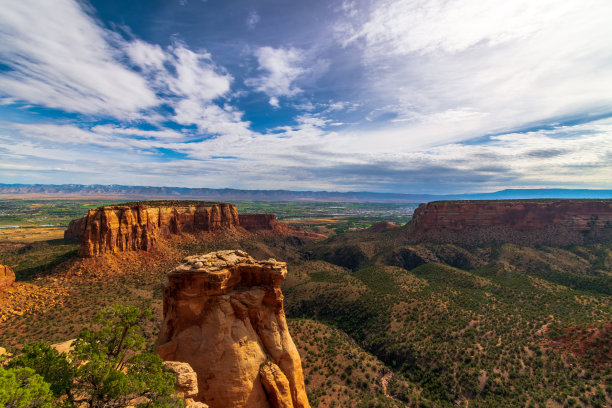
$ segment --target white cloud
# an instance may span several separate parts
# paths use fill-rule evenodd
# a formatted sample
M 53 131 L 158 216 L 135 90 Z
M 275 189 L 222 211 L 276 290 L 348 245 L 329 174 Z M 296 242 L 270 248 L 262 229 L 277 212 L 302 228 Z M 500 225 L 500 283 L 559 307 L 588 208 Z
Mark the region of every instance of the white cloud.
M 0 15 L 0 57 L 11 69 L 0 74 L 0 93 L 21 101 L 76 112 L 110 114 L 119 117 L 128 117 L 140 111 L 157 105 L 158 100 L 143 78 L 120 64 L 117 60 L 116 50 L 109 45 L 110 35 L 97 25 L 80 7 L 78 3 L 68 0 L 46 1 L 42 0 L 4 1 Z
M 262 92 L 270 96 L 270 104 L 275 107 L 278 103 L 278 97 L 284 96 L 291 97 L 303 91 L 293 83 L 302 75 L 309 71 L 301 65 L 304 63 L 304 55 L 301 50 L 294 48 L 274 48 L 265 46 L 258 49 L 255 53 L 259 64 L 259 69 L 264 72 L 260 77 L 247 79 L 245 82 L 248 86 L 254 87 L 257 91 Z
M 203 104 L 196 99 L 191 99 L 187 98 L 178 102 L 175 107 L 176 115 L 174 119 L 181 124 L 196 124 L 201 132 L 207 135 L 224 135 L 233 138 L 251 135 L 252 133 L 249 129 L 250 123 L 242 120 L 242 112 L 234 110 L 230 107 L 221 108 L 214 104 Z
M 402 192 L 418 191 L 441 192 L 436 188 L 459 191 L 480 191 L 512 186 L 527 187 L 577 187 L 610 188 L 608 175 L 612 173 L 612 119 L 579 125 L 522 133 L 510 133 L 492 137 L 478 144 L 454 143 L 407 152 L 401 149 L 392 150 L 382 144 L 363 139 L 346 138 L 346 134 L 326 131 L 330 121 L 308 113 L 296 118 L 296 124 L 273 129 L 267 134 L 253 135 L 246 132 L 239 137 L 236 129 L 221 129 L 222 136 L 198 141 L 175 139 L 136 129 L 99 126 L 90 130 L 66 125 L 10 125 L 0 130 L 0 161 L 5 167 L 0 173 L 25 171 L 60 171 L 64 180 L 75 177 L 74 182 L 83 181 L 78 174 L 88 174 L 87 182 L 111 183 L 120 178 L 124 184 L 142 184 L 143 180 L 155 185 L 172 185 L 250 188 L 296 188 L 296 182 L 301 188 L 362 189 Z M 155 149 L 170 150 L 184 155 L 190 159 L 162 160 L 163 156 L 156 154 Z M 215 120 L 215 116 L 230 113 L 206 112 L 211 123 L 227 123 L 227 119 Z M 17 129 L 19 139 L 6 134 Z M 33 166 L 31 170 L 20 168 L 25 162 Z M 227 157 L 221 164 L 215 156 Z
M 232 77 L 213 62 L 210 54 L 204 50 L 195 52 L 179 41 L 166 48 L 137 39 L 127 41 L 117 34 L 101 27 L 74 0 L 60 0 L 52 2 L 36 0 L 25 0 L 17 2 L 8 2 L 0 15 L 0 56 L 12 70 L 0 72 L 0 94 L 4 104 L 23 102 L 80 113 L 109 115 L 122 120 L 144 119 L 152 123 L 175 120 L 184 125 L 196 124 L 203 131 L 216 131 L 248 127 L 236 113 L 224 114 L 227 110 L 216 107 L 213 103 L 229 94 Z M 174 118 L 154 110 L 163 103 L 175 108 Z M 138 68 L 139 73 L 122 64 L 126 56 L 129 63 Z M 214 123 L 203 123 L 212 118 Z
M 229 91 L 232 78 L 229 74 L 221 74 L 217 72 L 218 69 L 211 60 L 211 56 L 208 52 L 196 53 L 188 49 L 180 43 L 172 49 L 175 58 L 174 65 L 176 72 L 176 77 L 167 79 L 170 89 L 176 94 L 203 103 L 210 102 L 219 97 L 224 95 Z
M 439 51 L 451 53 L 460 52 L 477 45 L 495 46 L 506 42 L 528 38 L 540 31 L 547 29 L 561 18 L 567 18 L 569 13 L 573 12 L 570 2 L 562 3 L 552 0 L 517 0 L 509 2 L 485 2 L 478 0 L 388 0 L 377 2 L 373 5 L 369 19 L 362 25 L 343 35 L 344 45 L 362 39 L 369 47 L 369 51 L 376 55 L 381 51 L 402 56 L 411 53 L 428 53 Z M 354 11 L 349 14 L 354 17 Z
M 251 11 L 248 15 L 246 20 L 246 24 L 249 29 L 254 29 L 259 21 L 260 21 L 260 17 L 258 13 L 255 11 Z
M 98 125 L 91 128 L 92 131 L 99 134 L 109 134 L 133 136 L 139 136 L 144 138 L 153 139 L 170 140 L 181 139 L 186 136 L 184 133 L 169 129 L 153 130 L 145 130 L 138 128 L 128 128 L 120 126 L 108 125 Z
M 163 64 L 167 61 L 168 57 L 159 45 L 155 44 L 151 44 L 141 40 L 136 39 L 136 40 L 126 43 L 125 51 L 129 58 L 139 67 L 145 69 L 155 69 L 159 70 L 163 69 Z
M 356 131 L 393 149 L 403 145 L 404 151 L 529 127 L 539 123 L 549 123 L 565 118 L 609 112 L 612 105 L 612 72 L 609 67 L 612 56 L 612 27 L 606 16 L 612 15 L 612 3 L 606 0 L 528 1 L 492 2 L 473 0 L 384 0 L 373 2 L 365 14 L 348 13 L 337 25 L 340 43 L 360 52 L 366 80 L 355 84 L 361 95 L 360 100 L 373 109 L 368 116 L 378 126 Z
M 281 107 L 280 106 L 280 103 L 278 98 L 274 96 L 269 99 L 269 104 L 274 107 L 277 108 Z
M 217 135 L 233 132 L 240 134 L 248 132 L 249 123 L 241 121 L 242 113 L 229 108 L 222 109 L 215 104 L 215 100 L 225 97 L 229 93 L 231 84 L 233 78 L 213 62 L 210 53 L 205 51 L 195 52 L 187 48 L 185 44 L 176 42 L 163 51 L 159 46 L 136 40 L 128 44 L 128 54 L 134 63 L 143 68 L 143 74 L 148 77 L 152 86 L 160 95 L 164 95 L 164 101 L 172 107 L 175 113 L 171 119 L 182 125 L 196 124 L 199 130 L 207 134 Z

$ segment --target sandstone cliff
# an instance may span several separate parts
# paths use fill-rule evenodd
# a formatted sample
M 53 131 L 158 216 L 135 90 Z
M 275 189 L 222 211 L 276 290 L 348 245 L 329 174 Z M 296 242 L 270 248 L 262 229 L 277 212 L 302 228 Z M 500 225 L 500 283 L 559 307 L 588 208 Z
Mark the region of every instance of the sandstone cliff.
M 187 232 L 205 231 L 210 232 L 236 228 L 239 223 L 236 207 L 232 204 L 199 202 L 180 202 L 176 203 L 168 202 L 147 202 L 145 203 L 130 203 L 122 205 L 100 207 L 89 211 L 87 216 L 80 221 L 81 243 L 79 250 L 79 255 L 85 257 L 95 256 L 106 253 L 113 253 L 134 250 L 149 250 L 154 248 L 160 237 Z M 79 229 L 78 220 L 71 223 L 73 232 Z M 70 237 L 72 232 L 67 232 Z
M 236 208 L 233 204 L 194 201 L 152 201 L 109 206 L 105 206 L 90 210 L 85 217 L 71 221 L 64 234 L 64 238 L 80 238 L 79 256 L 92 257 L 108 253 L 114 253 L 137 250 L 150 250 L 158 244 L 159 240 L 172 235 L 202 231 L 211 232 L 230 230 L 248 231 L 262 236 L 288 236 L 306 239 L 316 239 L 327 238 L 323 235 L 310 232 L 278 221 L 274 214 L 254 214 L 238 215 Z
M 15 281 L 15 275 L 11 268 L 7 266 L 3 265 L 0 265 L 0 290 L 3 290 L 7 288 L 12 285 Z
M 185 262 L 170 272 L 164 288 L 163 313 L 164 317 L 156 351 L 165 360 L 188 362 L 197 373 L 199 393 L 197 399 L 213 408 L 239 407 L 252 408 L 280 407 L 303 408 L 310 406 L 307 399 L 300 357 L 288 331 L 283 306 L 283 297 L 280 287 L 287 273 L 286 264 L 275 260 L 257 261 L 241 251 L 220 251 L 204 255 L 187 257 Z
M 550 245 L 567 245 L 597 242 L 612 242 L 612 201 L 600 200 L 502 200 L 498 201 L 452 201 L 423 203 L 415 210 L 412 221 L 405 226 L 409 241 L 452 242 L 474 245 L 504 242 L 529 245 L 541 244 Z
M 70 222 L 67 228 L 64 232 L 64 239 L 70 239 L 81 238 L 83 226 L 85 221 L 87 217 L 77 219 L 70 221 Z

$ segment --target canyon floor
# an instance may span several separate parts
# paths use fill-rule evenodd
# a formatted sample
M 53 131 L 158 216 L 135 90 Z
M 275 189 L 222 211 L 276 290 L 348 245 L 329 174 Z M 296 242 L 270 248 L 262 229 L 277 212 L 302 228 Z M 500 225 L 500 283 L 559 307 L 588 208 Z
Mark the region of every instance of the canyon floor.
M 375 221 L 390 220 L 401 225 L 407 218 L 387 216 L 400 208 L 377 214 L 356 205 L 345 205 L 356 212 L 340 217 L 332 215 L 344 210 L 275 204 L 281 214 L 317 232 L 327 232 L 331 238 L 317 242 L 305 242 L 284 237 L 240 237 L 230 233 L 188 235 L 167 242 L 151 252 L 132 252 L 87 259 L 77 258 L 78 242 L 62 239 L 40 240 L 28 236 L 0 241 L 0 263 L 10 265 L 18 276 L 16 284 L 0 296 L 0 346 L 12 349 L 39 340 L 54 344 L 74 337 L 102 307 L 116 303 L 151 307 L 155 314 L 145 329 L 152 348 L 161 321 L 161 284 L 167 273 L 186 255 L 221 249 L 243 249 L 257 259 L 275 258 L 289 263 L 289 272 L 283 288 L 290 331 L 302 357 L 309 400 L 314 407 L 476 406 L 562 407 L 567 406 L 604 407 L 612 405 L 612 244 L 564 247 L 524 246 L 513 244 L 474 247 L 446 244 L 408 243 L 401 227 L 363 230 Z M 47 224 L 62 223 L 100 203 L 75 201 L 6 202 L 2 215 L 13 216 L 2 225 L 28 219 Z M 50 220 L 54 211 L 66 213 Z M 275 212 L 270 203 L 263 212 Z

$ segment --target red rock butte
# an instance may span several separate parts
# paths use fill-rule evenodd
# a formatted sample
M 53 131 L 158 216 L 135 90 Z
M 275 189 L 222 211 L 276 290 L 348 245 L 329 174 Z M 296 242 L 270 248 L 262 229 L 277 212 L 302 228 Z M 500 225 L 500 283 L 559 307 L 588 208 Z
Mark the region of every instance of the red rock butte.
M 217 203 L 198 201 L 150 201 L 100 207 L 89 211 L 86 217 L 71 221 L 64 234 L 65 238 L 80 239 L 79 255 L 83 257 L 92 257 L 108 253 L 114 253 L 137 250 L 149 250 L 156 247 L 159 240 L 172 235 L 200 232 L 215 232 L 231 230 L 247 231 L 267 235 L 292 235 L 309 239 L 315 239 L 325 237 L 319 234 L 311 233 L 279 222 L 273 214 L 248 214 L 239 216 L 235 205 L 226 203 Z
M 507 242 L 528 245 L 542 244 L 547 245 L 569 245 L 602 242 L 612 242 L 612 200 L 500 200 L 498 201 L 444 201 L 421 204 L 415 211 L 412 219 L 405 228 L 408 239 L 415 242 L 421 241 L 455 243 L 464 243 L 470 245 L 476 245 Z
M 13 271 L 10 267 L 4 265 L 0 265 L 0 290 L 3 290 L 11 286 L 15 281 L 15 275 Z
M 184 263 L 168 273 L 163 293 L 163 321 L 157 344 L 157 353 L 165 360 L 186 362 L 196 371 L 198 380 L 198 400 L 207 404 L 212 408 L 240 407 L 245 408 L 309 408 L 300 357 L 289 333 L 283 307 L 283 297 L 280 287 L 287 273 L 286 264 L 275 260 L 257 261 L 243 251 L 231 250 L 187 257 Z

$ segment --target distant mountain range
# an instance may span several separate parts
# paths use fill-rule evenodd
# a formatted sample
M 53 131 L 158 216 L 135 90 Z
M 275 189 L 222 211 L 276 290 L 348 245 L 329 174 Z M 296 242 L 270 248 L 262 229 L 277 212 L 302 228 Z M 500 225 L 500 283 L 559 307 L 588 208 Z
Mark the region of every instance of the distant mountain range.
M 453 194 L 444 195 L 361 192 L 296 191 L 286 190 L 255 190 L 165 187 L 109 185 L 87 185 L 73 184 L 55 185 L 33 184 L 0 184 L 0 196 L 42 196 L 97 197 L 140 199 L 198 199 L 220 201 L 313 201 L 358 202 L 411 203 L 417 203 L 441 200 L 486 200 L 509 199 L 540 199 L 553 198 L 576 199 L 612 199 L 612 190 L 576 189 L 507 189 L 491 193 Z

